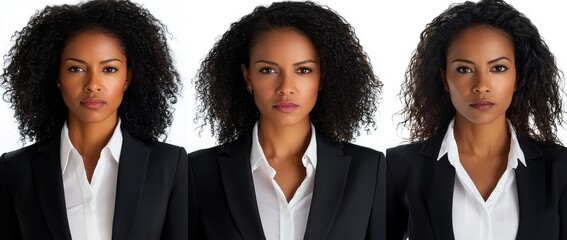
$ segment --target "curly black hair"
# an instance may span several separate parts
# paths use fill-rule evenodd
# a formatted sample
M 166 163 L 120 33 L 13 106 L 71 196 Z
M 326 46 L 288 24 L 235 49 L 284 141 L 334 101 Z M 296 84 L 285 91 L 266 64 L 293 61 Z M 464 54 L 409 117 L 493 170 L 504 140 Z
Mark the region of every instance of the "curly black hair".
M 400 94 L 404 107 L 401 113 L 404 119 L 400 124 L 410 129 L 410 140 L 416 141 L 425 140 L 431 137 L 448 124 L 456 114 L 448 93 L 443 88 L 440 72 L 446 68 L 446 61 L 447 49 L 453 38 L 466 28 L 477 25 L 484 25 L 500 30 L 510 39 L 513 44 L 515 52 L 517 79 L 517 89 L 513 96 L 512 102 L 506 112 L 506 116 L 515 128 L 517 133 L 544 143 L 559 143 L 556 133 L 557 125 L 563 125 L 563 114 L 560 84 L 562 72 L 557 67 L 555 58 L 540 35 L 537 29 L 526 16 L 518 11 L 512 6 L 501 0 L 482 0 L 477 3 L 467 1 L 460 4 L 452 5 L 432 21 L 421 34 L 419 44 L 413 54 L 407 70 Z
M 12 36 L 16 42 L 5 57 L 6 61 L 4 71 L 1 77 L 3 86 L 6 90 L 3 97 L 15 111 L 15 116 L 19 124 L 19 129 L 22 141 L 26 140 L 45 141 L 59 134 L 64 123 L 68 116 L 68 109 L 63 101 L 61 92 L 56 86 L 62 51 L 69 39 L 85 31 L 101 31 L 119 40 L 127 58 L 128 69 L 131 73 L 131 82 L 128 89 L 124 94 L 118 113 L 122 121 L 121 125 L 134 137 L 146 143 L 153 142 L 166 135 L 165 129 L 171 124 L 173 111 L 172 104 L 176 103 L 181 84 L 180 78 L 174 66 L 167 43 L 167 28 L 147 10 L 132 2 L 120 0 L 94 0 L 74 5 L 48 6 L 34 15 L 23 29 Z
M 310 39 L 318 52 L 321 63 L 321 87 L 316 104 L 310 113 L 310 120 L 319 132 L 334 142 L 340 143 L 352 140 L 354 136 L 360 134 L 359 128 L 363 127 L 366 131 L 376 128 L 374 116 L 381 91 L 382 84 L 374 74 L 369 59 L 361 46 L 353 28 L 339 15 L 327 7 L 311 2 L 276 2 L 267 7 L 259 6 L 250 13 L 231 25 L 227 32 L 217 41 L 202 63 L 196 78 L 197 99 L 200 103 L 196 119 L 204 119 L 202 126 L 207 123 L 211 125 L 211 131 L 221 145 L 250 134 L 259 114 L 252 95 L 247 92 L 246 85 L 241 70 L 241 64 L 249 65 L 250 51 L 260 34 L 279 28 L 291 28 L 300 32 Z

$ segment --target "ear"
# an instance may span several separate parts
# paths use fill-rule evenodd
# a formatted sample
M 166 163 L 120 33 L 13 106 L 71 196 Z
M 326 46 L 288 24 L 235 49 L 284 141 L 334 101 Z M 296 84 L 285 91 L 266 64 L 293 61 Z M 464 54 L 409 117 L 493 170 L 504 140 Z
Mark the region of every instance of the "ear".
M 131 70 L 129 69 L 127 74 L 127 78 L 124 86 L 124 91 L 126 91 L 131 82 L 132 74 Z
M 446 78 L 446 71 L 442 68 L 439 69 L 440 75 L 440 76 L 442 83 L 444 87 L 444 90 L 447 92 L 449 92 L 449 89 Z
M 244 81 L 245 79 L 245 84 L 247 85 L 247 89 L 250 91 L 253 90 L 252 82 L 250 80 L 249 73 L 247 67 L 246 68 L 245 64 L 241 64 L 241 71 L 243 75 Z

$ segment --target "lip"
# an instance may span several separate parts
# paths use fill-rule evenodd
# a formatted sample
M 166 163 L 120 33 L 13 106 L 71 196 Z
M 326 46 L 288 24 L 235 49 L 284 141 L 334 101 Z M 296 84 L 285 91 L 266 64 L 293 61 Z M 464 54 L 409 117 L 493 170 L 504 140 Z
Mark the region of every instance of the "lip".
M 81 105 L 89 109 L 98 109 L 105 105 L 106 103 L 106 102 L 100 99 L 96 98 L 88 98 L 80 102 Z
M 469 105 L 472 107 L 476 109 L 481 111 L 485 111 L 490 109 L 495 105 L 493 102 L 484 100 L 479 100 L 481 101 L 477 101 Z
M 273 105 L 273 107 L 282 112 L 287 113 L 291 112 L 299 108 L 299 105 L 298 105 L 291 101 L 281 101 Z

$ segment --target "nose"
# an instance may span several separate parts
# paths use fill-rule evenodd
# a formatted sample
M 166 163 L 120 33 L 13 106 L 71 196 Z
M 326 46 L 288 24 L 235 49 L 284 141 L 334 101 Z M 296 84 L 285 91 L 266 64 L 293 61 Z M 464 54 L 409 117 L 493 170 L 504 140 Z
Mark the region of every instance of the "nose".
M 476 79 L 475 84 L 473 87 L 473 92 L 476 93 L 489 93 L 490 91 L 491 86 L 489 85 L 491 84 L 490 81 L 491 80 L 489 75 L 487 72 L 481 71 L 483 72 L 477 72 L 476 76 L 475 77 Z
M 280 79 L 278 87 L 276 89 L 277 94 L 282 95 L 292 95 L 296 92 L 295 87 L 295 83 L 296 79 L 295 78 L 294 73 L 284 73 L 280 75 Z
M 84 91 L 87 92 L 100 92 L 102 88 L 102 85 L 100 73 L 96 71 L 88 71 L 86 75 L 86 82 L 84 86 Z

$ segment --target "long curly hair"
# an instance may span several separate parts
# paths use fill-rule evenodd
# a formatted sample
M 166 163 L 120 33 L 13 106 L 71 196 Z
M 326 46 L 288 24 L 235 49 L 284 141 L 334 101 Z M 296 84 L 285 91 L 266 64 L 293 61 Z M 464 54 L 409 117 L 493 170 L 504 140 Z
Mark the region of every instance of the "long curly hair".
M 517 89 L 513 96 L 512 102 L 506 112 L 506 116 L 515 128 L 518 133 L 544 143 L 559 143 L 556 133 L 557 125 L 563 123 L 563 115 L 561 93 L 561 72 L 557 67 L 555 58 L 540 35 L 537 29 L 526 16 L 510 5 L 500 0 L 482 0 L 477 3 L 468 1 L 460 4 L 452 5 L 432 21 L 421 34 L 419 44 L 413 54 L 407 70 L 400 94 L 404 107 L 401 114 L 405 120 L 399 124 L 410 129 L 410 140 L 415 141 L 425 140 L 431 137 L 444 128 L 455 115 L 455 110 L 448 94 L 444 89 L 441 78 L 440 71 L 446 69 L 446 62 L 447 48 L 454 37 L 466 28 L 477 25 L 486 25 L 502 31 L 512 41 L 515 52 L 517 79 Z
M 374 74 L 368 57 L 361 46 L 353 28 L 339 15 L 327 7 L 311 2 L 276 2 L 267 7 L 259 6 L 250 13 L 231 25 L 227 32 L 217 41 L 202 63 L 195 80 L 197 94 L 198 106 L 196 119 L 204 120 L 201 127 L 208 123 L 211 127 L 212 134 L 216 136 L 220 144 L 228 143 L 242 136 L 250 135 L 254 124 L 260 115 L 252 97 L 247 91 L 245 82 L 241 70 L 241 64 L 249 65 L 250 51 L 259 35 L 273 29 L 288 27 L 299 31 L 311 40 L 319 55 L 321 67 L 321 87 L 316 104 L 310 113 L 310 119 L 318 131 L 332 141 L 338 143 L 347 142 L 360 134 L 359 128 L 363 127 L 367 132 L 376 128 L 374 116 L 380 96 L 382 84 Z
M 94 0 L 74 5 L 48 6 L 35 14 L 21 31 L 15 33 L 12 38 L 16 42 L 6 56 L 5 68 L 1 77 L 3 86 L 6 90 L 3 96 L 5 101 L 9 102 L 17 120 L 22 141 L 30 140 L 43 141 L 50 139 L 59 134 L 64 123 L 68 116 L 68 109 L 63 101 L 61 92 L 56 86 L 62 51 L 69 39 L 85 31 L 94 30 L 109 34 L 119 40 L 127 58 L 128 68 L 131 73 L 131 81 L 118 110 L 118 114 L 122 121 L 122 126 L 134 137 L 146 143 L 153 142 L 166 135 L 165 129 L 171 124 L 173 111 L 172 104 L 176 103 L 181 84 L 180 78 L 174 66 L 167 43 L 167 28 L 147 10 L 132 2 L 120 0 Z

